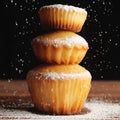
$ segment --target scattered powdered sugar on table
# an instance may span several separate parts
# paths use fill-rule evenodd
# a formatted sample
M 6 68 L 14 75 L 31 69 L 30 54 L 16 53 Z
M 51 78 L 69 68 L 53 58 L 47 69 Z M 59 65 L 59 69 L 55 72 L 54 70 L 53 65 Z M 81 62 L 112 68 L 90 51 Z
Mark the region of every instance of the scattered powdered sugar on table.
M 47 115 L 37 112 L 39 111 L 34 111 L 34 108 L 26 109 L 18 109 L 20 108 L 12 109 L 0 108 L 0 119 L 30 119 L 48 120 L 78 120 L 82 119 L 87 120 L 85 119 L 94 120 L 104 120 L 108 119 L 115 120 L 120 120 L 120 103 L 114 103 L 107 101 L 106 102 L 101 100 L 90 100 L 85 103 L 86 112 L 82 112 L 81 114 L 73 115 Z

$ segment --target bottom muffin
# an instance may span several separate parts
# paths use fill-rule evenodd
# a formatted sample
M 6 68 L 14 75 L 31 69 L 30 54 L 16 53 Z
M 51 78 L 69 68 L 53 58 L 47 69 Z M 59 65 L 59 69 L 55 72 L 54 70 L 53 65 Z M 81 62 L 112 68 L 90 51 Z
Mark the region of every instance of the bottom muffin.
M 79 65 L 75 64 L 77 65 L 42 65 L 35 68 L 29 71 L 27 75 L 27 81 L 28 85 L 31 95 L 33 102 L 36 108 L 41 111 L 50 114 L 72 114 L 79 113 L 83 107 L 87 97 L 90 90 L 91 84 L 91 76 L 90 72 L 83 67 Z

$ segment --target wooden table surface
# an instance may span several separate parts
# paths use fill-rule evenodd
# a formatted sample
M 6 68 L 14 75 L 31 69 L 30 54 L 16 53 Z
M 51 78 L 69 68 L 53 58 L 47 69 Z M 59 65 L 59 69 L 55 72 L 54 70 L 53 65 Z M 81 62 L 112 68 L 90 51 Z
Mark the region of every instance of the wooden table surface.
M 24 108 L 29 107 L 32 103 L 31 97 L 27 86 L 26 80 L 0 80 L 0 106 L 6 108 L 15 108 L 13 107 Z M 88 98 L 89 99 L 93 98 L 97 99 L 110 100 L 115 103 L 119 103 L 120 101 L 120 80 L 92 80 L 92 85 Z M 119 117 L 118 119 L 120 119 Z

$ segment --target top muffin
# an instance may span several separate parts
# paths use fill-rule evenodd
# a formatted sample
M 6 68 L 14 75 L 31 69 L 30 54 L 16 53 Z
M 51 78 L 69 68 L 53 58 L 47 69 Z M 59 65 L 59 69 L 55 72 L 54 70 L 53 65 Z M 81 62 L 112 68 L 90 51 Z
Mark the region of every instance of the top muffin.
M 74 32 L 80 32 L 84 24 L 87 17 L 87 11 L 85 9 L 69 5 L 55 4 L 53 5 L 47 5 L 40 8 L 39 11 L 40 23 L 43 29 L 48 30 L 46 31 L 53 30 L 68 30 Z

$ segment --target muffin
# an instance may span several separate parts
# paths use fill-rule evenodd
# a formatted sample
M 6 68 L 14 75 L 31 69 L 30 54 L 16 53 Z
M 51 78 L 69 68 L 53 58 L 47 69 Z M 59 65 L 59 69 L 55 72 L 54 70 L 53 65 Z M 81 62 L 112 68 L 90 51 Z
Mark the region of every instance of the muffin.
M 28 85 L 31 95 L 33 102 L 36 108 L 40 111 L 50 114 L 75 114 L 80 112 L 83 107 L 89 92 L 91 85 L 91 76 L 90 72 L 83 67 L 77 64 L 73 65 L 52 65 L 48 64 L 50 65 L 41 65 L 29 71 L 27 75 L 27 79 Z
M 69 31 L 56 31 L 48 33 L 38 36 L 32 40 L 32 47 L 34 52 L 38 59 L 41 59 L 39 60 L 43 61 L 50 63 L 65 64 L 79 64 L 83 59 L 89 47 L 87 42 L 84 38 L 77 34 L 73 32 Z
M 66 30 L 76 32 L 80 32 L 86 20 L 87 16 L 87 11 L 85 9 L 69 5 L 55 4 L 53 5 L 47 5 L 40 8 L 39 11 L 40 23 L 43 29 L 48 30 Z

